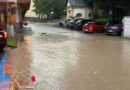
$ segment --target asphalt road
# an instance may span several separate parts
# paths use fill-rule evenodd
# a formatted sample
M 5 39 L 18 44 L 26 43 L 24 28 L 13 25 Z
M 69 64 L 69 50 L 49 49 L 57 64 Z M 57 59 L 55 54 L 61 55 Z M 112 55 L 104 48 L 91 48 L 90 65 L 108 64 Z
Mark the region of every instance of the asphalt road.
M 28 28 L 24 31 L 23 32 L 20 40 L 21 40 L 19 48 L 15 49 L 7 49 L 10 51 L 8 52 L 9 58 L 8 62 L 10 65 L 10 74 L 14 76 L 17 81 L 17 83 L 19 83 L 24 87 L 21 88 L 27 90 L 27 85 L 31 86 L 34 90 L 130 90 L 130 56 L 129 58 L 130 50 L 130 46 L 129 48 L 130 43 L 128 39 L 124 39 L 120 37 L 112 36 L 108 36 L 104 34 L 83 34 L 82 32 L 71 30 L 53 27 L 45 24 L 34 23 L 29 25 L 32 29 Z M 33 75 L 33 79 L 32 81 L 32 77 Z M 24 83 L 20 83 L 21 82 L 25 82 Z

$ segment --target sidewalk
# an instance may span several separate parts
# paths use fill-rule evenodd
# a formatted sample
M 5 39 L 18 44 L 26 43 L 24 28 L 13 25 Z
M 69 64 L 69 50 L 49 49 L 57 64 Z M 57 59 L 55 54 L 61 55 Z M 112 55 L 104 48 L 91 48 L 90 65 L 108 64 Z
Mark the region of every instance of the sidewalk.
M 31 61 L 30 57 L 31 58 L 30 54 L 31 55 L 30 47 L 30 43 L 28 43 L 29 36 L 28 35 L 27 37 L 25 32 L 27 31 L 23 30 L 25 31 L 20 31 L 22 32 L 18 33 L 18 42 L 17 46 L 18 46 L 17 48 L 13 48 L 7 47 L 5 50 L 9 56 L 8 59 L 8 61 L 7 61 L 9 65 L 9 70 L 8 70 L 9 72 L 8 73 L 12 80 L 10 90 L 15 90 L 14 88 L 18 88 L 17 90 L 21 90 L 20 87 L 20 81 L 22 80 L 26 81 L 28 77 L 31 77 L 25 73 L 26 71 L 29 72 L 30 63 L 27 62 Z

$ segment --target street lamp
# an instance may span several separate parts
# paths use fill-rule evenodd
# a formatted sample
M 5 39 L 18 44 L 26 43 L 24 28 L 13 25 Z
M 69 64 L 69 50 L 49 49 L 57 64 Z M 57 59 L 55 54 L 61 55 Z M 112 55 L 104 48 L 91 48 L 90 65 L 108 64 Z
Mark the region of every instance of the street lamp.
M 55 14 L 54 13 L 54 11 L 51 11 L 51 15 Z
M 53 19 L 54 11 L 51 11 L 52 23 L 53 21 Z

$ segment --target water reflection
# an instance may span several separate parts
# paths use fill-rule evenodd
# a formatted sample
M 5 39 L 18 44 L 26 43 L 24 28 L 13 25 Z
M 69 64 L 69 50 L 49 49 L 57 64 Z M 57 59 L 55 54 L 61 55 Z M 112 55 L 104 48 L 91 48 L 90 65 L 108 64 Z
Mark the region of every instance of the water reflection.
M 11 80 L 10 76 L 6 73 L 6 67 L 7 55 L 5 53 L 0 63 L 0 90 L 9 90 L 11 84 Z

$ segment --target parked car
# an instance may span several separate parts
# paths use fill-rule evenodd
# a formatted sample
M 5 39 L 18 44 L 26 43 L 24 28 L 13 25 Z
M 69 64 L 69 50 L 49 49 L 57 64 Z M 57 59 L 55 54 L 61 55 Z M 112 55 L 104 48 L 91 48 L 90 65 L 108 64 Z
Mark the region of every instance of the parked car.
M 23 21 L 23 25 L 25 26 L 29 24 L 29 21 Z
M 74 21 L 74 19 L 70 19 L 67 24 L 68 29 L 69 28 L 72 28 L 72 24 Z
M 123 30 L 122 26 L 123 28 L 123 23 L 120 21 L 110 21 L 110 22 L 106 24 L 105 28 L 106 32 L 106 34 L 113 35 L 121 35 Z
M 68 19 L 64 21 L 60 21 L 59 23 L 59 27 L 63 27 L 64 25 L 68 26 L 68 24 L 70 21 L 70 19 Z
M 70 29 L 74 29 L 74 27 L 76 23 L 78 20 L 82 20 L 84 18 L 73 18 L 75 19 L 71 19 L 68 25 L 68 26 Z
M 77 21 L 74 26 L 74 29 L 81 30 L 82 30 L 85 23 L 92 22 L 94 20 L 90 19 L 81 19 Z
M 4 31 L 0 31 L 0 50 L 1 50 L 6 46 L 7 42 L 7 35 L 8 37 L 7 32 Z
M 83 31 L 84 33 L 89 32 L 90 33 L 103 32 L 105 31 L 105 26 L 103 22 L 98 22 L 92 21 L 94 22 L 89 22 L 84 25 L 83 27 Z

